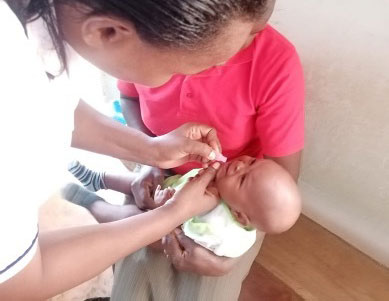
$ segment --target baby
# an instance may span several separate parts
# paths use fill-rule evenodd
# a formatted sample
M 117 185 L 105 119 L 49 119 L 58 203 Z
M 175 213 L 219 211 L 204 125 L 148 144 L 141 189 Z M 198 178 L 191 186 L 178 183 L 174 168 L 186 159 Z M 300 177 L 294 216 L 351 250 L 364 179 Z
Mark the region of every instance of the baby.
M 245 155 L 222 165 L 217 172 L 215 180 L 208 187 L 208 191 L 223 200 L 216 208 L 201 216 L 194 217 L 183 224 L 182 228 L 185 234 L 197 243 L 210 250 L 219 256 L 238 257 L 245 253 L 256 241 L 256 230 L 269 234 L 280 233 L 289 229 L 297 220 L 301 211 L 301 202 L 297 186 L 287 171 L 273 161 L 253 158 Z M 78 163 L 71 165 L 69 170 L 88 188 L 95 191 L 102 188 L 125 192 L 119 187 L 128 187 L 129 178 L 93 172 Z M 193 170 L 183 176 L 179 175 L 166 178 L 162 186 L 157 187 L 154 194 L 154 199 L 156 206 L 165 203 L 178 190 L 182 188 L 189 180 L 199 174 L 202 170 Z M 101 207 L 99 211 L 106 210 L 114 212 L 109 219 L 104 221 L 112 221 L 136 214 L 136 212 L 125 214 L 119 212 L 117 206 L 104 203 L 105 209 Z M 74 199 L 74 189 L 80 196 L 80 190 L 73 186 L 69 186 L 65 198 L 87 208 L 96 216 L 96 210 L 91 210 L 91 203 L 81 203 Z M 69 187 L 73 187 L 73 192 L 69 194 Z

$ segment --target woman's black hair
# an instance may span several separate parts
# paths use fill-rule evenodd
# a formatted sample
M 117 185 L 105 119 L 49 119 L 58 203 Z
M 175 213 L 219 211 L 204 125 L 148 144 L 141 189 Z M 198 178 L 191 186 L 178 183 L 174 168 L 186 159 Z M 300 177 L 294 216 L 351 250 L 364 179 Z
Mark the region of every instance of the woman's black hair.
M 66 69 L 66 55 L 63 40 L 59 31 L 53 9 L 53 3 L 72 5 L 81 5 L 87 7 L 89 15 L 111 15 L 131 22 L 135 27 L 140 37 L 151 44 L 162 47 L 196 49 L 215 36 L 219 31 L 229 20 L 238 17 L 253 19 L 262 15 L 266 8 L 268 0 L 12 0 L 7 1 L 24 25 L 38 18 L 43 18 L 63 66 Z

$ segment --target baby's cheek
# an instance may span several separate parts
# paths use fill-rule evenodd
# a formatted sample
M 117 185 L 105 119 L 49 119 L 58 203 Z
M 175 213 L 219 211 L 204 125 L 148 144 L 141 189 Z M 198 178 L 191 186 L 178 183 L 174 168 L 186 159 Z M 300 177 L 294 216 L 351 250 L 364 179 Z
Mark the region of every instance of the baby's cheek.
M 217 184 L 217 188 L 222 200 L 225 201 L 228 205 L 234 198 L 234 188 L 233 190 L 234 185 L 233 180 L 226 177 L 226 178 L 221 179 L 215 184 Z

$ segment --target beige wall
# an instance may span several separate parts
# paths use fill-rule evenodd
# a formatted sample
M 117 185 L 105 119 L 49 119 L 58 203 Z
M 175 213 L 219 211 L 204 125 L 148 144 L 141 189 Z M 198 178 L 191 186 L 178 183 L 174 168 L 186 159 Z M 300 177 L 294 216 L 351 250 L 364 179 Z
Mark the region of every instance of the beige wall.
M 307 91 L 306 114 L 306 145 L 301 182 L 301 186 L 304 198 L 304 212 L 330 230 L 380 262 L 389 266 L 389 0 L 279 0 L 271 23 L 294 43 L 300 54 L 305 70 Z

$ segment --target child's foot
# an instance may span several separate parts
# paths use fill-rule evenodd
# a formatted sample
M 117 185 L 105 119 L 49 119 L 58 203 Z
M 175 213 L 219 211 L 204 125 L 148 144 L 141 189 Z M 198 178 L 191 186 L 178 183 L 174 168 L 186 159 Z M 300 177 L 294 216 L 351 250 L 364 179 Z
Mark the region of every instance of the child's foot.
M 68 166 L 68 171 L 72 173 L 88 190 L 95 192 L 100 190 L 101 189 L 107 189 L 105 184 L 104 181 L 104 174 L 106 173 L 101 172 L 97 172 L 89 169 L 77 161 L 72 161 Z
M 90 191 L 89 191 L 81 186 L 73 183 L 68 183 L 65 187 L 61 189 L 61 194 L 62 198 L 77 205 L 81 206 L 87 209 L 90 209 L 91 205 L 95 202 L 97 201 L 101 201 L 105 202 L 105 200 L 94 193 Z

